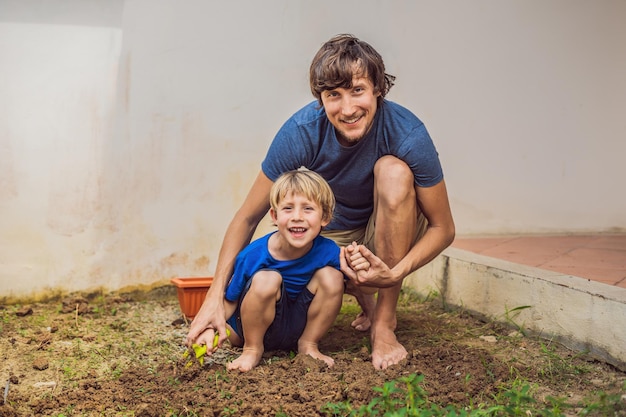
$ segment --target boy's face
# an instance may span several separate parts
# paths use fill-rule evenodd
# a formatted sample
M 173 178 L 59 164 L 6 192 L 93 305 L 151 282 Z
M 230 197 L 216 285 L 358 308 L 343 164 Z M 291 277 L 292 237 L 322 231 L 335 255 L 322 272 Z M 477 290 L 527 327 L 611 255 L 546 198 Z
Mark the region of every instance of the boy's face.
M 282 242 L 294 249 L 304 249 L 309 250 L 313 241 L 319 234 L 322 228 L 328 224 L 328 221 L 322 220 L 323 216 L 323 210 L 317 203 L 306 198 L 304 195 L 288 192 L 282 200 L 280 201 L 276 210 L 270 208 L 270 214 L 278 229 L 278 235 Z
M 328 119 L 335 128 L 340 142 L 345 146 L 351 146 L 355 144 L 367 134 L 372 126 L 377 109 L 377 100 L 381 93 L 374 93 L 374 86 L 368 77 L 353 77 L 352 88 L 339 88 L 323 91 L 321 95 L 321 99 Z

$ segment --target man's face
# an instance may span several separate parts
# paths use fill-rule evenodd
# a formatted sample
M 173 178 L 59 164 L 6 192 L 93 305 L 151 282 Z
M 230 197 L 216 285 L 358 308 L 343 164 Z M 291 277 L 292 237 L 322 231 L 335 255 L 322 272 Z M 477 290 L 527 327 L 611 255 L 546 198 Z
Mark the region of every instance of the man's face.
M 326 114 L 329 120 L 335 128 L 340 142 L 345 146 L 351 146 L 355 144 L 367 134 L 372 126 L 377 107 L 377 100 L 381 93 L 375 93 L 373 83 L 366 77 L 358 77 L 354 76 L 351 88 L 338 88 L 322 92 L 321 97 Z

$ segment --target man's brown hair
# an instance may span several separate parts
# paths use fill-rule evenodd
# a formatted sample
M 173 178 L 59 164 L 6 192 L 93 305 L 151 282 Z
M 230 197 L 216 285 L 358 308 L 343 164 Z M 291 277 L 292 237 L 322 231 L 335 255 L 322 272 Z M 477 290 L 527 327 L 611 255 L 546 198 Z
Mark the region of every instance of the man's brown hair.
M 310 88 L 320 105 L 322 105 L 321 95 L 323 91 L 332 90 L 336 88 L 352 88 L 353 76 L 361 76 L 369 78 L 374 87 L 374 93 L 380 93 L 379 101 L 383 99 L 393 85 L 396 77 L 386 73 L 384 63 L 380 54 L 367 43 L 349 34 L 341 34 L 333 37 L 322 46 L 313 59 L 310 68 Z

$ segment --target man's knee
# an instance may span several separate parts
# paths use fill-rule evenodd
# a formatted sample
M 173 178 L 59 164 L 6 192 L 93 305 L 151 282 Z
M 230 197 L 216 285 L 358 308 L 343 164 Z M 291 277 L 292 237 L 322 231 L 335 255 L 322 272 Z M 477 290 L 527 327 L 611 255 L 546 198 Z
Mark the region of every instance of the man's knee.
M 386 180 L 390 179 L 401 180 L 413 182 L 413 174 L 409 166 L 402 160 L 394 156 L 386 155 L 377 160 L 374 169 L 375 178 Z
M 380 158 L 377 162 L 374 169 L 374 174 L 376 191 L 378 198 L 389 204 L 399 204 L 408 197 L 414 198 L 414 177 L 412 172 L 408 165 L 403 161 L 393 156 L 386 155 Z

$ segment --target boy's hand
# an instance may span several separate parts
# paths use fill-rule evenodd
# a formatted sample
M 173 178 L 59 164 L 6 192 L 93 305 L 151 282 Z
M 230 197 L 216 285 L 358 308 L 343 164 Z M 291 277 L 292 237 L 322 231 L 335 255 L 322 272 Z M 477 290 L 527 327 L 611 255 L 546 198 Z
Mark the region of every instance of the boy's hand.
M 358 249 L 359 255 L 355 253 L 355 244 L 353 244 L 341 249 L 340 255 L 341 271 L 358 286 L 381 288 L 395 286 L 398 282 L 398 278 L 396 278 L 390 268 L 379 258 L 363 245 L 356 245 Z M 352 256 L 355 256 L 355 261 L 361 265 L 360 269 L 355 270 L 352 264 Z M 358 261 L 360 255 L 366 261 Z
M 363 275 L 358 272 L 363 271 L 367 271 L 371 266 L 369 262 L 363 255 L 361 251 L 362 248 L 366 248 L 362 245 L 358 245 L 354 240 L 352 244 L 346 247 L 346 257 L 348 262 L 351 269 L 357 273 L 357 275 Z
M 363 282 L 367 279 L 366 277 L 371 265 L 367 258 L 362 254 L 362 249 L 366 249 L 364 245 L 359 245 L 354 241 L 349 246 L 341 248 L 340 257 L 341 271 L 354 282 L 358 284 Z

